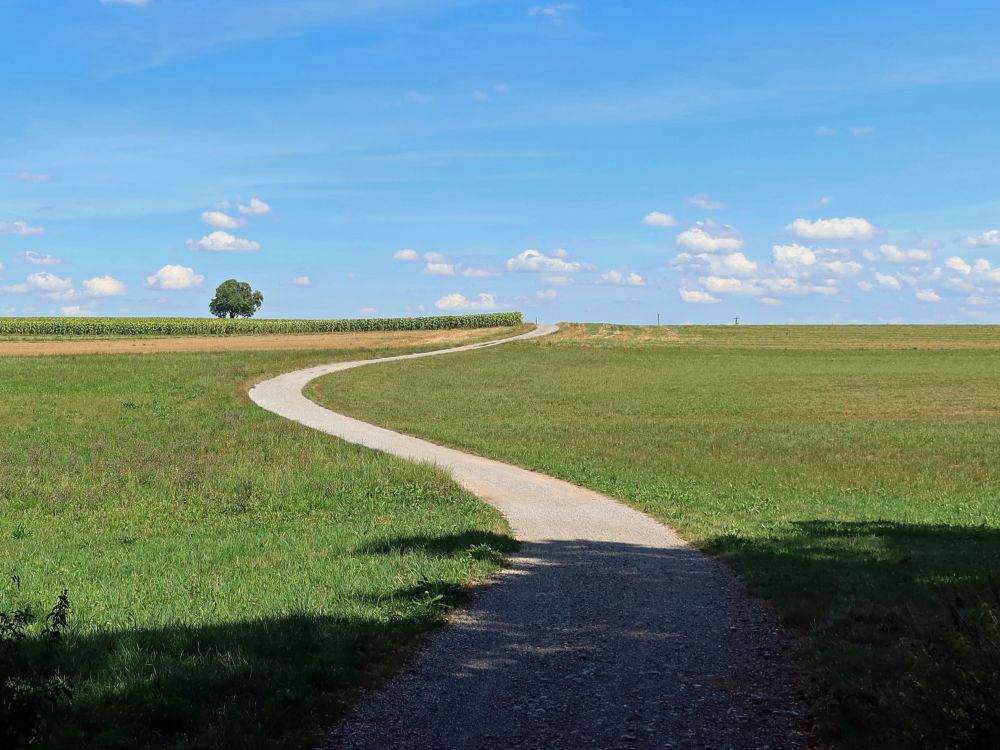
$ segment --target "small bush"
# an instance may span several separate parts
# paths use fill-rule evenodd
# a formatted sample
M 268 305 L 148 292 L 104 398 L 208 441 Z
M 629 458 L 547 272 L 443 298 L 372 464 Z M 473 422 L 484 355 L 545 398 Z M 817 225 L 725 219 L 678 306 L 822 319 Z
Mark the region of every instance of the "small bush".
M 69 629 L 68 612 L 70 607 L 68 592 L 64 591 L 46 617 L 40 621 L 28 607 L 13 608 L 9 611 L 0 611 L 0 747 L 16 747 L 19 743 L 30 744 L 43 735 L 53 708 L 59 700 L 72 695 L 72 684 L 59 672 L 60 648 L 65 632 Z M 13 583 L 20 584 L 16 577 Z

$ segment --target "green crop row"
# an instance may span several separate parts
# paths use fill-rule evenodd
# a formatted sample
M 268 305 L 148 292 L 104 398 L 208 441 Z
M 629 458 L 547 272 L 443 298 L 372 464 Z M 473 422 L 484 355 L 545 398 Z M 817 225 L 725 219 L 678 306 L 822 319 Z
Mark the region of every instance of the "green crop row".
M 519 312 L 404 318 L 387 318 L 320 320 L 220 319 L 212 318 L 0 318 L 0 336 L 158 336 L 282 334 L 416 330 L 501 327 L 521 325 L 523 315 Z

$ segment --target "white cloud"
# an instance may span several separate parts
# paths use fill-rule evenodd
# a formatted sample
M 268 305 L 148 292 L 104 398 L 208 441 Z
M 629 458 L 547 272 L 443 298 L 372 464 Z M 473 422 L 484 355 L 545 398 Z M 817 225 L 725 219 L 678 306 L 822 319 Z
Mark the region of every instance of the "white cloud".
M 377 309 L 373 307 L 363 307 L 358 311 L 362 314 L 370 317 L 377 314 Z
M 679 293 L 683 301 L 690 303 L 718 303 L 719 299 L 704 291 L 681 288 Z
M 798 237 L 805 239 L 868 239 L 876 232 L 874 226 L 865 219 L 854 217 L 843 217 L 845 218 L 823 219 L 812 221 L 800 218 L 795 220 L 785 228 Z
M 444 263 L 448 262 L 448 257 L 440 253 L 434 252 L 427 252 L 423 255 L 423 259 L 429 263 Z
M 553 299 L 557 296 L 558 292 L 553 289 L 547 289 L 543 290 L 537 291 L 535 295 L 537 300 L 543 301 Z
M 196 274 L 192 268 L 178 265 L 166 265 L 153 275 L 146 278 L 146 287 L 168 290 L 187 290 L 199 286 L 204 280 L 204 276 Z
M 93 317 L 94 313 L 90 310 L 84 309 L 79 306 L 65 306 L 60 308 L 63 315 L 67 317 Z
M 701 193 L 687 198 L 685 202 L 690 206 L 708 210 L 716 210 L 725 208 L 724 204 L 718 201 L 711 200 L 707 194 Z
M 21 221 L 8 222 L 0 221 L 0 235 L 9 235 L 28 236 L 41 234 L 45 232 L 44 228 L 37 226 L 33 226 L 25 222 Z
M 611 270 L 606 273 L 602 274 L 600 278 L 600 283 L 610 285 L 633 286 L 644 286 L 646 283 L 642 276 L 636 273 L 632 272 L 623 273 L 616 270 Z
M 62 263 L 61 259 L 52 255 L 42 254 L 32 251 L 25 251 L 18 254 L 18 259 L 23 263 L 31 265 L 52 265 Z
M 42 173 L 32 173 L 24 171 L 13 176 L 16 181 L 28 183 L 40 184 L 49 182 L 51 179 L 50 175 Z
M 707 276 L 702 279 L 702 282 L 706 288 L 713 292 L 726 294 L 727 293 L 751 293 L 754 288 L 753 282 L 745 281 L 737 278 L 727 277 Z
M 544 272 L 561 274 L 566 273 L 572 274 L 578 271 L 583 266 L 578 262 L 570 262 L 561 257 L 553 257 L 547 256 L 534 249 L 527 249 L 514 258 L 507 259 L 506 268 L 509 272 L 521 271 L 528 272 Z
M 247 205 L 239 204 L 238 209 L 239 213 L 245 216 L 257 216 L 264 215 L 271 212 L 271 207 L 264 201 L 256 198 L 252 198 Z
M 776 306 L 781 304 L 781 300 L 773 297 L 762 297 L 758 299 L 760 303 L 771 306 Z
M 873 283 L 866 281 L 858 281 L 857 284 L 858 288 L 865 292 L 869 292 L 875 289 L 875 285 Z
M 201 220 L 208 225 L 224 229 L 235 229 L 245 224 L 245 221 L 238 219 L 218 210 L 206 211 L 201 214 Z
M 187 245 L 190 249 L 214 252 L 231 252 L 256 251 L 260 249 L 260 244 L 256 241 L 240 238 L 220 230 L 203 237 L 199 241 L 188 240 Z
M 83 281 L 84 294 L 88 296 L 95 297 L 124 296 L 127 292 L 125 286 L 121 281 L 109 276 L 102 276 Z
M 428 105 L 432 100 L 432 96 L 416 91 L 409 91 L 404 96 L 404 100 L 409 103 L 420 105 Z
M 680 233 L 677 237 L 677 244 L 687 249 L 700 252 L 730 251 L 739 250 L 744 244 L 738 233 L 733 227 L 726 225 L 719 226 L 711 222 L 699 222 L 693 227 Z
M 966 237 L 966 244 L 973 247 L 985 247 L 1000 246 L 1000 229 L 993 229 L 982 232 L 978 235 Z
M 875 128 L 872 126 L 865 125 L 867 126 L 853 126 L 848 128 L 850 133 L 855 136 L 860 137 L 873 134 L 875 132 Z
M 464 295 L 455 293 L 443 296 L 436 301 L 435 305 L 438 309 L 445 310 L 491 310 L 496 309 L 497 304 L 494 294 L 480 293 L 477 299 L 471 300 L 466 298 Z
M 410 261 L 414 261 L 418 259 L 418 255 L 416 251 L 412 249 L 407 248 L 398 250 L 393 254 L 393 258 L 397 260 Z
M 966 275 L 970 274 L 973 268 L 959 256 L 952 256 L 947 259 L 945 263 L 946 267 Z
M 696 257 L 707 261 L 710 270 L 713 275 L 750 275 L 758 271 L 758 264 L 748 258 L 740 252 L 721 255 L 703 254 Z
M 824 126 L 820 126 L 815 129 L 815 135 L 822 137 L 829 137 L 837 135 L 837 130 L 834 128 Z
M 310 277 L 306 276 L 299 276 L 294 278 L 291 283 L 298 286 L 311 286 L 313 283 Z
M 898 290 L 901 288 L 900 280 L 891 275 L 886 275 L 876 272 L 875 274 L 878 285 L 883 288 Z
M 671 227 L 676 225 L 676 219 L 670 214 L 658 211 L 652 211 L 642 219 L 642 223 L 650 226 L 667 227 Z
M 60 294 L 70 292 L 73 286 L 72 281 L 68 278 L 60 278 L 48 272 L 39 272 L 28 275 L 27 281 L 31 288 L 41 291 L 56 294 Z
M 701 278 L 701 283 L 711 292 L 722 294 L 740 294 L 753 296 L 768 295 L 806 295 L 810 294 L 833 295 L 840 291 L 836 281 L 831 279 L 814 282 L 804 282 L 799 279 L 790 277 L 767 277 L 752 279 L 741 279 L 730 277 L 707 276 Z
M 772 254 L 774 265 L 790 272 L 800 271 L 804 267 L 813 266 L 817 260 L 815 252 L 810 248 L 797 244 L 789 245 L 775 245 L 772 249 Z
M 1000 268 L 996 269 L 992 268 L 990 262 L 984 259 L 978 259 L 973 266 L 973 273 L 979 281 L 983 281 L 987 282 L 1000 284 Z
M 923 249 L 914 249 L 902 250 L 897 246 L 889 244 L 882 244 L 879 249 L 883 258 L 891 262 L 929 261 L 932 257 L 930 251 Z
M 455 276 L 455 265 L 448 263 L 427 263 L 425 267 L 425 273 L 429 275 L 451 276 Z
M 918 289 L 915 295 L 918 300 L 929 302 L 938 302 L 942 299 L 933 289 Z

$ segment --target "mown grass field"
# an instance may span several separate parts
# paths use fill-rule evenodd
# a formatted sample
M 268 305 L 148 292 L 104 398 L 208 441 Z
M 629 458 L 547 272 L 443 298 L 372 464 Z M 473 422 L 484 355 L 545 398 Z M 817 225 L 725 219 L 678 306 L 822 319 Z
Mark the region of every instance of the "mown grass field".
M 825 738 L 850 748 L 994 747 L 1000 744 L 1000 626 L 1000 327 L 740 327 L 640 328 L 569 326 L 554 337 L 485 351 L 367 368 L 316 380 L 306 393 L 322 403 L 414 435 L 529 467 L 617 496 L 674 526 L 689 540 L 729 563 L 802 634 L 819 680 L 819 718 Z
M 403 352 L 390 351 L 260 352 L 0 358 L 0 612 L 28 606 L 43 617 L 65 588 L 71 601 L 69 634 L 55 651 L 45 642 L 0 640 L 0 666 L 22 677 L 45 664 L 73 682 L 73 696 L 42 712 L 48 722 L 35 746 L 61 748 L 235 748 L 312 746 L 316 729 L 335 718 L 356 685 L 378 678 L 462 597 L 463 586 L 492 572 L 512 543 L 498 514 L 453 484 L 444 474 L 343 443 L 265 412 L 248 401 L 244 391 L 254 380 L 311 364 Z M 0 747 L 14 745 L 12 722 L 0 727 Z M 510 335 L 500 328 L 484 338 Z

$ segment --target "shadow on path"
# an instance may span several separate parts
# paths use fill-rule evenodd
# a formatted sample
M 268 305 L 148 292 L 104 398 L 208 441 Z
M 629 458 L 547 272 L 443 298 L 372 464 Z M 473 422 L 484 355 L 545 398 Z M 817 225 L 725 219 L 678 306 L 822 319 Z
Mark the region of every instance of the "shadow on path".
M 416 660 L 334 731 L 331 747 L 370 748 L 590 748 L 645 747 L 649 748 L 798 747 L 806 745 L 802 685 L 788 676 L 794 671 L 792 648 L 763 608 L 747 600 L 740 584 L 725 568 L 692 548 L 660 548 L 612 542 L 556 540 L 523 544 L 499 580 L 478 590 L 471 609 L 455 614 L 450 628 L 434 635 Z M 388 541 L 384 550 L 425 546 L 419 537 Z

